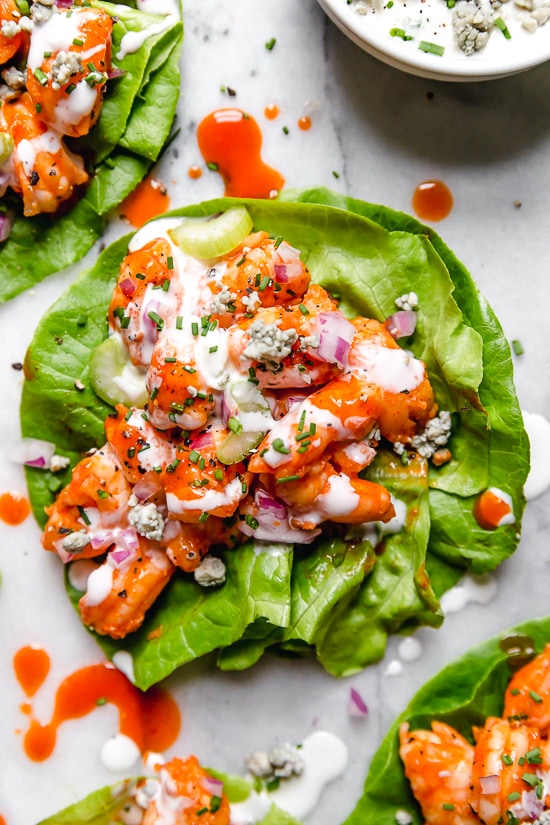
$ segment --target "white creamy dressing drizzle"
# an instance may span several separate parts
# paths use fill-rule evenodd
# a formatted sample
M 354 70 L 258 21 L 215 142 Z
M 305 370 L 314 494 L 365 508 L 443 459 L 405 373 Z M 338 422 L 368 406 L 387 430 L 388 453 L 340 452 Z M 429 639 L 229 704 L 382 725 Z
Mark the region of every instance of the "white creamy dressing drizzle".
M 297 427 L 304 413 L 305 415 L 303 429 L 305 433 L 311 423 L 315 423 L 317 428 L 328 429 L 333 428 L 338 435 L 336 440 L 340 440 L 349 435 L 349 431 L 337 416 L 328 411 L 313 404 L 310 400 L 306 399 L 303 403 L 293 408 L 281 419 L 275 423 L 270 432 L 269 445 L 263 456 L 264 461 L 273 469 L 292 460 L 292 455 L 279 452 L 271 446 L 276 439 L 281 439 L 287 447 L 294 438 Z M 315 441 L 311 442 L 315 447 Z
M 134 666 L 132 656 L 128 651 L 119 650 L 112 656 L 112 662 L 118 670 L 124 674 L 128 678 L 130 682 L 135 683 Z
M 496 595 L 497 589 L 497 583 L 494 577 L 489 574 L 485 574 L 480 576 L 474 576 L 467 573 L 459 583 L 441 596 L 441 608 L 445 614 L 458 612 L 464 608 L 469 603 L 475 603 L 483 605 L 490 603 Z
M 368 380 L 387 391 L 396 393 L 413 390 L 421 384 L 425 375 L 424 365 L 411 354 L 400 348 L 389 348 L 354 339 L 349 361 L 351 367 L 358 367 L 366 371 Z
M 83 598 L 83 602 L 89 607 L 93 607 L 98 605 L 104 601 L 110 593 L 113 585 L 114 567 L 108 563 L 104 563 L 91 572 L 87 579 L 87 583 L 86 592 Z
M 54 12 L 48 20 L 33 26 L 27 62 L 27 66 L 33 71 L 42 65 L 44 58 L 44 53 L 50 52 L 54 55 L 61 50 L 69 51 L 74 39 L 82 39 L 81 24 L 95 17 L 95 14 L 85 9 L 72 9 L 70 15 L 63 11 L 56 11 L 54 6 Z
M 19 142 L 15 150 L 18 159 L 21 163 L 26 176 L 29 178 L 35 166 L 37 154 L 44 152 L 54 155 L 60 151 L 61 147 L 60 136 L 49 130 L 31 139 L 24 139 Z
M 114 772 L 122 772 L 130 771 L 137 763 L 141 757 L 141 752 L 135 741 L 121 733 L 120 733 L 108 739 L 103 745 L 100 752 L 100 761 L 107 770 Z
M 128 420 L 128 425 L 138 430 L 149 446 L 149 449 L 138 450 L 137 456 L 139 460 L 140 465 L 148 471 L 153 471 L 155 467 L 161 466 L 172 461 L 175 454 L 175 449 L 170 443 L 158 436 L 154 427 L 142 417 L 143 410 L 133 409 L 131 415 Z
M 304 739 L 299 752 L 304 764 L 304 770 L 301 776 L 283 780 L 277 789 L 269 793 L 263 792 L 259 794 L 254 791 L 244 802 L 231 805 L 231 825 L 253 825 L 265 817 L 273 803 L 294 817 L 301 820 L 309 815 L 317 805 L 325 786 L 343 773 L 348 763 L 348 750 L 344 742 L 334 734 L 324 731 L 317 731 Z
M 528 501 L 536 498 L 546 492 L 550 487 L 550 422 L 544 415 L 523 411 L 523 420 L 529 439 L 531 448 L 530 461 L 530 471 L 524 489 L 525 495 Z
M 85 559 L 73 561 L 68 568 L 68 577 L 70 585 L 79 592 L 85 592 L 87 587 L 87 582 L 91 573 L 97 569 L 97 565 L 91 560 Z
M 62 132 L 68 127 L 78 124 L 82 119 L 90 114 L 97 100 L 97 90 L 89 85 L 85 79 L 81 79 L 70 94 L 65 94 L 58 102 L 55 109 L 55 121 L 54 125 Z
M 134 31 L 129 31 L 124 34 L 121 41 L 119 50 L 116 56 L 118 60 L 122 60 L 129 54 L 133 54 L 139 50 L 149 37 L 160 34 L 172 26 L 178 19 L 176 15 L 169 15 L 162 19 L 159 23 L 153 24 L 138 32 Z
M 388 664 L 384 671 L 384 675 L 389 676 L 396 676 L 400 675 L 403 671 L 403 666 L 401 662 L 396 659 L 392 659 Z
M 225 486 L 224 490 L 220 492 L 203 487 L 197 489 L 197 497 L 190 499 L 180 499 L 173 493 L 167 492 L 166 497 L 168 510 L 172 513 L 179 514 L 189 510 L 194 510 L 201 509 L 206 512 L 210 512 L 218 508 L 230 505 L 234 505 L 240 501 L 242 497 L 242 481 L 237 476 Z
M 347 515 L 353 512 L 359 506 L 360 496 L 352 487 L 349 477 L 343 473 L 339 475 L 332 475 L 328 481 L 328 490 L 319 496 L 319 508 L 324 516 L 328 518 Z M 308 512 L 308 522 L 310 517 Z
M 414 637 L 409 637 L 402 639 L 398 646 L 398 655 L 401 660 L 405 662 L 410 662 L 418 660 L 422 654 L 422 645 L 420 641 Z

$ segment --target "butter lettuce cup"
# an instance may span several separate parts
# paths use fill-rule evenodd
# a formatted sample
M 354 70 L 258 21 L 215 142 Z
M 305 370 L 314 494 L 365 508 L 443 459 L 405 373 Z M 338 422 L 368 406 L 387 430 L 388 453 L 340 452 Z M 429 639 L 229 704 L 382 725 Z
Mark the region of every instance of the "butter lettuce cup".
M 186 663 L 212 653 L 223 670 L 242 670 L 255 664 L 266 650 L 290 656 L 312 654 L 334 676 L 349 676 L 383 657 L 388 634 L 443 622 L 439 599 L 468 570 L 478 575 L 494 569 L 517 549 L 530 451 L 514 386 L 509 347 L 499 323 L 467 271 L 434 232 L 407 215 L 315 188 L 274 201 L 219 199 L 173 211 L 110 246 L 44 315 L 27 353 L 21 414 L 22 436 L 49 444 L 50 456 L 36 455 L 27 468 L 28 489 L 45 546 L 64 561 L 67 593 L 108 657 L 124 664 L 134 683 L 144 690 Z

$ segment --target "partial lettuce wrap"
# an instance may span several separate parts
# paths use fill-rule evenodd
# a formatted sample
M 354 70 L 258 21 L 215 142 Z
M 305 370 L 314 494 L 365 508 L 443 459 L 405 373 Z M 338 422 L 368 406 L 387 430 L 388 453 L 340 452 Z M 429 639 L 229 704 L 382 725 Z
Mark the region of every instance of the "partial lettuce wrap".
M 392 725 L 372 761 L 361 799 L 343 825 L 395 825 L 397 811 L 403 811 L 409 814 L 414 825 L 422 825 L 424 819 L 405 776 L 399 753 L 398 731 L 402 722 L 408 722 L 411 729 L 430 728 L 432 721 L 439 720 L 452 726 L 473 743 L 472 726 L 483 726 L 488 716 L 502 716 L 505 689 L 512 675 L 508 645 L 501 643 L 507 636 L 517 636 L 520 649 L 522 638 L 539 654 L 550 641 L 550 617 L 530 621 L 472 649 L 459 659 L 446 667 L 416 694 L 406 709 Z
M 443 618 L 438 598 L 468 570 L 478 575 L 491 570 L 516 550 L 524 505 L 523 487 L 529 467 L 529 446 L 513 384 L 511 354 L 500 325 L 466 270 L 435 234 L 409 216 L 381 207 L 337 196 L 325 189 L 292 194 L 293 201 L 215 200 L 169 213 L 184 216 L 209 215 L 243 202 L 253 218 L 255 227 L 283 237 L 300 250 L 314 280 L 340 298 L 340 308 L 351 317 L 360 313 L 382 321 L 395 311 L 395 298 L 411 291 L 417 292 L 420 308 L 416 332 L 406 345 L 425 362 L 440 408 L 452 412 L 451 461 L 438 470 L 419 459 L 405 467 L 396 463 L 392 451 L 381 449 L 367 476 L 383 484 L 407 504 L 408 516 L 402 532 L 384 537 L 383 552 L 375 554 L 370 542 L 325 535 L 306 547 L 296 545 L 280 556 L 259 552 L 251 540 L 225 555 L 228 579 L 222 588 L 209 592 L 184 575 L 176 575 L 146 617 L 141 629 L 121 641 L 95 637 L 110 658 L 121 648 L 132 655 L 135 683 L 144 690 L 180 666 L 215 651 L 221 669 L 243 669 L 254 664 L 268 648 L 291 656 L 312 651 L 325 669 L 335 676 L 351 675 L 383 657 L 388 634 L 422 625 L 438 626 Z M 21 415 L 23 435 L 49 440 L 75 464 L 85 450 L 104 444 L 103 423 L 111 408 L 98 398 L 89 386 L 88 369 L 92 351 L 107 335 L 106 312 L 128 240 L 118 240 L 62 296 L 41 321 L 27 355 Z M 479 528 L 472 511 L 476 496 L 490 486 L 506 490 L 513 499 L 515 523 L 490 531 Z M 35 517 L 44 526 L 44 508 L 70 476 L 28 469 L 28 484 Z M 74 604 L 82 595 L 66 585 Z M 75 389 L 77 378 L 86 389 Z
M 125 73 L 108 80 L 99 120 L 90 133 L 77 141 L 76 152 L 91 154 L 95 170 L 87 187 L 71 209 L 56 216 L 23 217 L 20 199 L 14 194 L 2 198 L 2 209 L 14 211 L 16 216 L 10 235 L 0 246 L 0 302 L 7 301 L 45 278 L 82 258 L 102 233 L 108 213 L 126 197 L 146 175 L 159 156 L 169 137 L 179 96 L 180 78 L 179 62 L 183 37 L 183 27 L 180 17 L 145 13 L 129 6 L 94 0 L 93 5 L 104 10 L 116 21 L 112 30 L 112 68 Z M 136 51 L 126 54 L 120 49 L 124 37 L 128 32 L 143 33 L 143 40 Z

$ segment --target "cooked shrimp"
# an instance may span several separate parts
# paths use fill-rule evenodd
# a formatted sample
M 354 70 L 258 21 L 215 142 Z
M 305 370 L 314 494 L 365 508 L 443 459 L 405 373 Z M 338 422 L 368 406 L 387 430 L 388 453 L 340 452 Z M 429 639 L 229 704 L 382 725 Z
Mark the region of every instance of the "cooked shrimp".
M 119 639 L 136 630 L 141 626 L 147 611 L 155 601 L 174 573 L 175 568 L 164 552 L 152 546 L 153 544 L 139 538 L 140 551 L 138 556 L 125 567 L 118 568 L 114 566 L 109 557 L 89 576 L 86 592 L 79 602 L 79 609 L 83 623 L 100 634 Z
M 173 441 L 170 436 L 160 432 L 149 422 L 147 413 L 137 408 L 130 409 L 122 405 L 117 405 L 116 412 L 106 417 L 105 428 L 107 440 L 117 457 L 126 479 L 133 485 L 144 478 L 148 473 L 160 474 L 176 457 L 175 451 L 179 438 Z
M 503 717 L 513 721 L 523 721 L 531 727 L 537 728 L 543 735 L 548 732 L 550 724 L 550 644 L 545 647 L 544 651 L 514 674 L 506 690 Z
M 226 518 L 232 516 L 247 492 L 253 476 L 241 462 L 226 466 L 217 459 L 216 452 L 217 448 L 229 434 L 229 430 L 213 430 L 200 434 L 187 444 L 177 447 L 175 464 L 166 470 L 162 477 L 162 483 L 165 490 L 168 510 L 172 518 L 187 523 L 201 523 L 211 516 Z
M 175 758 L 163 765 L 160 771 L 160 781 L 156 792 L 145 812 L 142 825 L 160 825 L 166 821 L 166 811 L 170 812 L 170 825 L 230 825 L 230 805 L 222 790 L 222 783 L 212 779 L 193 755 L 185 759 Z
M 109 323 L 112 329 L 120 332 L 128 347 L 131 361 L 137 365 L 148 366 L 159 332 L 164 327 L 166 318 L 176 312 L 181 301 L 182 289 L 176 276 L 171 258 L 171 248 L 168 242 L 157 238 L 136 251 L 129 253 L 122 262 L 119 277 L 111 299 L 109 311 Z
M 169 522 L 167 528 L 170 538 L 163 542 L 167 555 L 174 564 L 185 572 L 192 572 L 200 563 L 202 559 L 212 547 L 217 545 L 232 546 L 238 541 L 238 533 L 222 519 L 214 516 L 209 516 L 206 521 L 197 523 Z
M 101 449 L 86 457 L 75 466 L 70 483 L 60 493 L 54 504 L 45 509 L 49 518 L 43 533 L 42 542 L 45 549 L 59 552 L 59 544 L 71 533 L 85 531 L 91 525 L 98 529 L 107 527 L 118 522 L 131 494 L 132 490 L 112 449 L 108 444 Z M 100 541 L 94 542 L 94 547 L 89 543 L 77 552 L 82 559 L 103 553 L 112 540 L 107 537 L 105 544 Z
M 23 31 L 19 29 L 11 36 L 3 34 L 0 26 L 0 64 L 7 63 L 19 50 L 25 43 L 29 36 Z M 0 19 L 1 23 L 17 24 L 22 15 L 17 6 L 14 0 L 0 0 Z
M 10 186 L 23 197 L 24 215 L 31 216 L 44 212 L 51 213 L 57 210 L 61 202 L 71 198 L 76 188 L 87 182 L 88 177 L 81 158 L 68 151 L 58 133 L 50 130 L 39 118 L 33 101 L 28 93 L 23 93 L 18 99 L 5 102 L 0 109 L 0 131 L 5 131 L 13 138 L 14 146 L 10 162 Z
M 40 37 L 35 40 L 32 34 L 27 64 L 27 88 L 34 105 L 40 106 L 40 118 L 58 133 L 73 137 L 79 137 L 87 134 L 98 119 L 111 58 L 111 44 L 112 18 L 99 8 L 75 8 L 68 10 L 58 10 L 54 5 L 52 17 L 40 24 Z M 58 42 L 66 31 L 67 50 L 55 49 L 44 54 L 43 45 L 50 32 L 55 33 L 53 42 Z
M 485 825 L 496 825 L 505 820 L 507 811 L 517 814 L 524 803 L 523 794 L 531 791 L 539 784 L 543 786 L 536 773 L 538 761 L 531 762 L 532 755 L 538 760 L 540 753 L 540 735 L 536 729 L 494 717 L 486 719 L 485 726 L 478 731 L 473 760 L 471 805 Z
M 384 409 L 377 422 L 382 435 L 391 442 L 407 443 L 415 434 L 424 429 L 429 419 L 433 417 L 437 410 L 431 385 L 426 375 L 425 365 L 399 346 L 386 328 L 376 320 L 360 318 L 352 322 L 356 330 L 348 357 L 348 366 L 351 371 L 363 375 L 364 379 L 380 387 L 384 396 Z
M 226 327 L 247 316 L 253 315 L 259 307 L 274 307 L 300 298 L 308 287 L 310 276 L 304 264 L 300 259 L 300 253 L 287 244 L 270 238 L 266 232 L 260 231 L 250 235 L 229 255 L 211 269 L 209 285 L 212 292 L 212 303 L 204 309 L 218 320 L 221 326 Z
M 256 454 L 250 459 L 249 468 L 253 473 L 274 473 L 277 479 L 291 475 L 303 476 L 310 466 L 319 459 L 330 445 L 352 439 L 361 440 L 373 429 L 383 409 L 378 389 L 352 374 L 347 374 L 309 395 L 305 401 L 291 409 L 289 413 L 277 422 L 261 443 Z
M 319 317 L 333 316 L 340 324 L 343 320 L 336 303 L 323 288 L 317 285 L 311 285 L 303 297 L 302 301 L 291 305 L 260 308 L 253 317 L 231 327 L 228 332 L 229 353 L 237 369 L 254 372 L 260 387 L 282 389 L 296 387 L 300 388 L 325 383 L 341 373 L 341 367 L 333 360 L 322 360 L 317 355 L 317 348 L 311 345 L 320 343 L 317 331 Z
M 416 730 L 411 732 L 407 723 L 402 724 L 399 731 L 400 745 L 400 755 L 404 765 L 405 773 L 411 785 L 414 795 L 420 804 L 426 825 L 479 825 L 480 821 L 470 807 L 470 791 L 474 753 L 474 749 L 456 730 L 442 722 L 434 721 L 431 730 Z
M 315 463 L 303 477 L 294 476 L 287 481 L 283 478 L 275 479 L 267 474 L 260 477 L 271 495 L 277 496 L 293 509 L 289 521 L 291 526 L 311 530 L 324 521 L 347 524 L 360 524 L 375 521 L 387 522 L 396 515 L 389 491 L 381 485 L 336 471 L 330 462 L 321 460 Z

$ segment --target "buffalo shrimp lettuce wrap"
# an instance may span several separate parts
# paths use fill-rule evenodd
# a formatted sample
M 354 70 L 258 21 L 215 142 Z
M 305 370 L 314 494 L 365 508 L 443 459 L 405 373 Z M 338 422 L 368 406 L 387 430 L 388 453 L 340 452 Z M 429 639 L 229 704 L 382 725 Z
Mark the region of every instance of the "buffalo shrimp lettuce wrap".
M 45 549 L 57 553 L 66 567 L 66 587 L 84 622 L 110 657 L 122 650 L 131 656 L 135 683 L 145 689 L 188 661 L 215 652 L 221 669 L 243 669 L 255 664 L 268 648 L 290 655 L 312 652 L 327 671 L 337 676 L 351 675 L 383 656 L 388 634 L 419 625 L 439 626 L 443 618 L 438 598 L 468 570 L 479 574 L 493 569 L 517 547 L 524 504 L 523 488 L 529 464 L 528 443 L 514 389 L 509 349 L 499 324 L 465 269 L 434 233 L 408 216 L 321 190 L 293 193 L 294 201 L 215 200 L 179 210 L 110 246 L 44 316 L 27 354 L 21 416 L 23 436 L 48 444 L 28 469 L 29 491 Z
M 128 5 L 90 0 L 72 2 L 19 4 L 12 0 L 4 0 L 1 7 L 0 60 L 3 83 L 0 88 L 0 301 L 6 301 L 83 256 L 101 234 L 107 214 L 134 189 L 160 155 L 170 133 L 179 93 L 179 59 L 183 33 L 180 14 L 151 14 Z
M 345 825 L 380 823 L 387 825 L 399 822 L 436 824 L 466 822 L 470 825 L 543 821 L 550 806 L 548 791 L 548 679 L 550 672 L 550 619 L 542 618 L 532 620 L 474 648 L 446 667 L 420 690 L 391 727 L 372 761 L 363 794 L 355 809 L 345 821 Z

